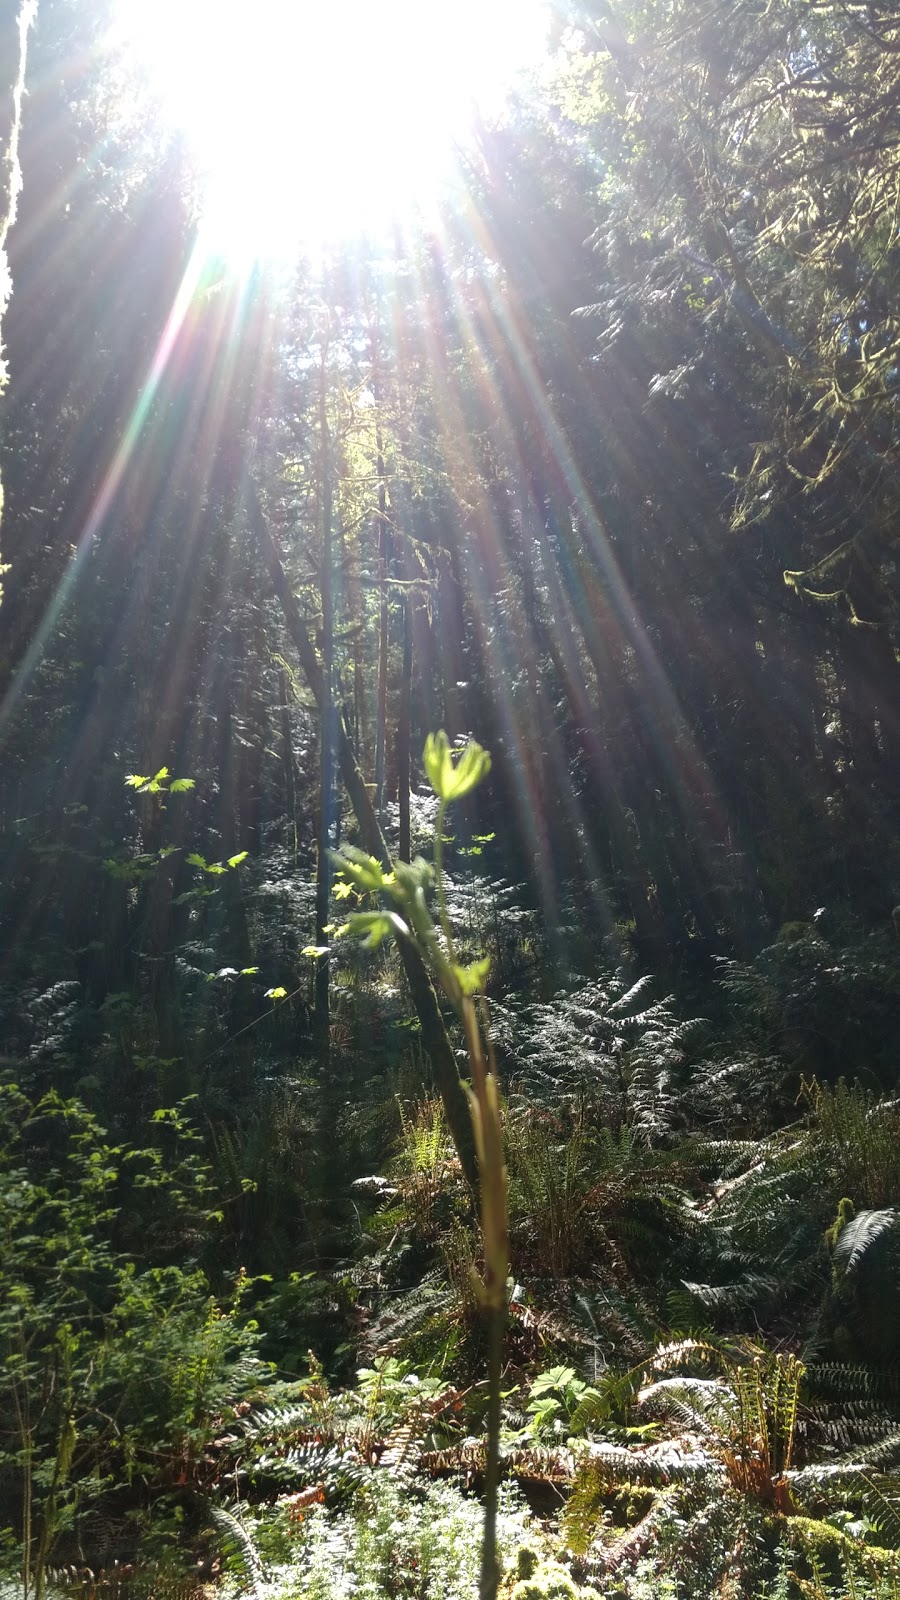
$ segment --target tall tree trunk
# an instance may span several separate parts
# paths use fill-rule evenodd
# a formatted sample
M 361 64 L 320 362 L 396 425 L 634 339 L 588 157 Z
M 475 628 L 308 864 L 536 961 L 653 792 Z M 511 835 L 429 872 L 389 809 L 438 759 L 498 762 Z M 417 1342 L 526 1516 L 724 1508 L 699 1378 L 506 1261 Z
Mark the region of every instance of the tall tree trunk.
M 390 558 L 383 434 L 379 409 L 380 400 L 377 333 L 373 326 L 371 337 L 372 373 L 372 388 L 376 411 L 376 464 L 378 508 L 376 521 L 378 537 L 379 625 L 379 655 L 376 717 L 375 776 L 375 808 L 380 824 L 384 825 L 385 781 L 385 762 L 389 636 L 388 571 Z
M 285 807 L 288 823 L 288 842 L 293 860 L 296 862 L 298 851 L 298 839 L 296 793 L 296 782 L 289 695 L 286 669 L 282 667 L 279 671 L 279 704 L 281 728 L 282 760 L 285 788 Z
M 0 331 L 11 288 L 6 249 L 8 231 L 14 221 L 21 178 L 18 156 L 18 145 L 26 59 L 27 33 L 36 13 L 36 0 L 24 0 L 17 6 L 10 0 L 6 0 L 0 10 Z M 7 376 L 0 342 L 0 393 L 5 386 Z M 0 517 L 2 517 L 3 491 L 0 482 Z
M 469 1106 L 454 1052 L 429 974 L 415 945 L 409 940 L 398 940 L 398 948 L 438 1090 L 442 1098 L 448 1125 L 466 1180 L 474 1192 L 478 1186 L 477 1164 Z M 249 513 L 274 593 L 281 604 L 287 628 L 294 645 L 303 673 L 322 715 L 325 701 L 324 676 L 257 494 L 248 493 Z M 342 778 L 358 823 L 363 847 L 386 867 L 390 867 L 390 855 L 341 713 L 336 713 L 337 754 Z
M 335 777 L 334 617 L 333 528 L 332 472 L 327 397 L 328 339 L 323 339 L 319 387 L 321 546 L 322 658 L 322 699 L 320 709 L 320 795 L 317 840 L 317 867 L 315 913 L 315 944 L 321 948 L 327 944 L 326 928 L 330 919 L 330 900 L 332 876 L 330 850 L 334 847 Z M 327 1065 L 330 1045 L 329 984 L 329 956 L 325 953 L 317 958 L 315 970 L 314 1031 L 322 1065 Z
M 402 667 L 397 739 L 399 834 L 398 853 L 400 860 L 408 862 L 411 858 L 410 777 L 411 767 L 411 712 L 413 645 L 413 599 L 411 590 L 407 587 L 403 601 L 403 624 Z

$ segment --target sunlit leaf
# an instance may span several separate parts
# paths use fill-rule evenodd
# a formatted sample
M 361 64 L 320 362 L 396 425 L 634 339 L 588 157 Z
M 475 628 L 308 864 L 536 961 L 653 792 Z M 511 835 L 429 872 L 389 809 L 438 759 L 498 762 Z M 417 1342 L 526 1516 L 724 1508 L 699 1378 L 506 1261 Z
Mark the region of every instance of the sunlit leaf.
M 276 986 L 265 991 L 265 997 L 275 1000 L 281 1000 L 287 998 L 287 989 L 281 986 Z
M 326 945 L 308 945 L 301 950 L 302 955 L 318 959 L 330 953 L 330 947 Z
M 341 851 L 332 853 L 332 858 L 338 870 L 347 882 L 363 893 L 377 893 L 388 887 L 394 881 L 392 872 L 386 872 L 381 863 L 374 857 L 352 846 L 345 846 Z
M 364 936 L 363 941 L 364 948 L 375 949 L 390 933 L 408 934 L 407 926 L 396 913 L 389 911 L 356 913 L 350 916 L 347 926 L 351 934 L 358 936 Z
M 479 992 L 483 989 L 490 969 L 490 957 L 485 957 L 464 967 L 456 965 L 452 969 L 462 993 L 469 995 Z
M 125 777 L 125 785 L 138 789 L 142 787 L 150 781 L 149 776 L 137 775 L 133 774 Z
M 178 778 L 173 780 L 169 787 L 172 794 L 189 791 L 195 788 L 195 780 L 191 778 Z
M 491 757 L 476 741 L 469 741 L 461 751 L 454 751 L 444 730 L 428 736 L 423 755 L 424 765 L 430 784 L 440 800 L 446 803 L 460 799 L 472 791 L 490 771 Z
M 207 867 L 207 863 L 204 857 L 198 853 L 193 852 L 186 857 L 188 864 L 199 867 L 204 871 Z
M 250 975 L 258 973 L 260 967 L 256 966 L 249 966 L 239 970 L 241 975 Z
M 248 853 L 245 849 L 229 858 L 227 863 L 230 868 L 235 868 L 243 862 L 248 857 Z

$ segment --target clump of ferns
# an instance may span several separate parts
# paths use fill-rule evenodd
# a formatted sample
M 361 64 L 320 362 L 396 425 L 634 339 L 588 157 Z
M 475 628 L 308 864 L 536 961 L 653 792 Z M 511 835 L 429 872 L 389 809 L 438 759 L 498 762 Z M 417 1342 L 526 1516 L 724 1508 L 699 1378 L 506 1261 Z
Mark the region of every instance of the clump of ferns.
M 706 1058 L 695 1064 L 680 1097 L 681 1110 L 691 1128 L 702 1130 L 709 1136 L 732 1140 L 739 1131 L 742 1138 L 756 1138 L 771 1132 L 792 1115 L 792 1109 L 784 1090 L 785 1065 L 777 1056 L 744 1051 L 737 1054 L 730 1052 L 727 1056 Z
M 417 1285 L 429 1278 L 440 1261 L 445 1240 L 470 1220 L 471 1200 L 451 1141 L 440 1101 L 427 1098 L 409 1105 L 399 1104 L 401 1132 L 397 1150 L 387 1166 L 386 1176 L 372 1176 L 354 1181 L 353 1194 L 366 1204 L 368 1214 L 362 1224 L 360 1246 L 365 1252 L 351 1270 L 352 1281 L 367 1305 L 371 1325 L 380 1321 L 391 1302 L 408 1292 L 412 1306 Z
M 859 1084 L 840 1079 L 833 1086 L 823 1085 L 815 1079 L 803 1084 L 802 1097 L 809 1109 L 811 1124 L 810 1140 L 834 1201 L 847 1195 L 857 1207 L 873 1210 L 900 1205 L 900 1100 L 879 1098 Z
M 287 1495 L 311 1495 L 329 1505 L 344 1500 L 366 1484 L 375 1468 L 412 1472 L 422 1448 L 439 1448 L 460 1434 L 458 1392 L 441 1374 L 422 1378 L 407 1362 L 381 1356 L 371 1368 L 360 1370 L 358 1390 L 327 1395 L 327 1404 L 322 1404 L 320 1373 L 303 1396 L 256 1408 L 240 1421 L 239 1431 L 229 1440 L 223 1480 L 238 1486 L 243 1497 L 260 1504 Z
M 703 1199 L 694 1206 L 694 1268 L 669 1295 L 669 1324 L 683 1328 L 709 1325 L 738 1329 L 802 1295 L 811 1307 L 819 1303 L 827 1283 L 827 1263 L 821 1242 L 827 1215 L 820 1174 L 811 1156 L 806 1131 L 795 1126 L 753 1143 L 708 1145 L 705 1152 L 720 1162 L 720 1173 Z M 694 1153 L 699 1159 L 705 1151 L 701 1143 Z
M 559 1116 L 519 1098 L 511 1103 L 505 1127 L 513 1256 L 520 1276 L 560 1281 L 599 1274 L 621 1289 L 635 1279 L 655 1277 L 661 1255 L 672 1260 L 692 1222 L 668 1155 L 647 1150 L 635 1128 L 594 1128 L 585 1117 L 564 1108 Z
M 425 1098 L 410 1105 L 399 1104 L 401 1135 L 397 1152 L 387 1167 L 387 1175 L 396 1190 L 395 1208 L 401 1209 L 408 1233 L 421 1244 L 434 1243 L 468 1211 L 469 1199 L 460 1166 L 447 1125 L 442 1103 L 438 1098 Z
M 508 1003 L 492 1007 L 492 1029 L 508 1073 L 532 1104 L 557 1112 L 564 1106 L 589 1113 L 593 1122 L 615 1128 L 632 1127 L 648 1144 L 670 1133 L 676 1117 L 677 1088 L 706 1028 L 701 1020 L 683 1021 L 675 1015 L 672 995 L 657 1001 L 650 997 L 653 979 L 646 976 L 630 986 L 618 972 L 558 993 L 548 1003 L 521 1007 Z
M 464 1314 L 459 1301 L 464 1297 L 468 1301 L 467 1285 L 460 1296 L 457 1285 L 442 1263 L 426 1272 L 418 1283 L 406 1289 L 390 1290 L 382 1288 L 377 1300 L 376 1313 L 370 1317 L 359 1345 L 360 1355 L 369 1362 L 386 1355 L 404 1354 L 420 1364 L 435 1362 L 446 1365 L 458 1342 L 458 1326 Z
M 821 1308 L 818 1331 L 821 1342 L 845 1359 L 860 1358 L 896 1368 L 900 1365 L 900 1207 L 855 1210 L 852 1201 L 845 1196 L 839 1203 L 834 1221 L 824 1237 L 831 1254 L 831 1280 Z
M 845 1544 L 849 1554 L 859 1555 L 863 1542 L 826 1519 L 836 1512 L 853 1511 L 872 1542 L 864 1550 L 866 1561 L 885 1564 L 900 1541 L 896 1467 L 900 1459 L 900 1435 L 886 1434 L 873 1443 L 814 1462 L 803 1459 L 809 1439 L 805 1366 L 793 1355 L 773 1354 L 747 1342 L 728 1344 L 707 1339 L 682 1339 L 659 1348 L 649 1362 L 591 1396 L 576 1412 L 574 1425 L 589 1429 L 606 1428 L 617 1412 L 657 1430 L 651 1442 L 587 1444 L 564 1519 L 569 1546 L 609 1571 L 634 1565 L 652 1547 L 666 1546 L 673 1570 L 696 1584 L 701 1573 L 712 1590 L 726 1579 L 735 1592 L 750 1592 L 773 1576 L 776 1552 L 786 1541 L 800 1551 Z M 614 1507 L 624 1488 L 638 1490 L 639 1520 L 623 1533 L 613 1526 Z

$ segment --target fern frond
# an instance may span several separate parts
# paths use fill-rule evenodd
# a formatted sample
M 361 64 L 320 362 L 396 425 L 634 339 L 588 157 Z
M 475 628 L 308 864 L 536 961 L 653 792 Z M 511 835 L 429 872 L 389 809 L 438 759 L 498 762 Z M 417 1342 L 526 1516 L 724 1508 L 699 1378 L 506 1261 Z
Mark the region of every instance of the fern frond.
M 855 1271 L 869 1251 L 885 1234 L 896 1230 L 900 1221 L 900 1211 L 891 1207 L 878 1210 L 861 1210 L 845 1224 L 838 1237 L 834 1250 L 834 1261 L 847 1273 Z
M 296 1433 L 309 1430 L 313 1424 L 309 1403 L 301 1400 L 295 1403 L 257 1408 L 241 1420 L 239 1425 L 244 1436 L 249 1444 L 285 1439 Z
M 878 1401 L 888 1404 L 900 1401 L 900 1372 L 890 1368 L 877 1368 L 858 1364 L 827 1362 L 817 1362 L 807 1365 L 804 1381 L 804 1396 L 810 1403 L 819 1398 L 833 1397 L 839 1401 L 854 1398 L 870 1403 Z
M 642 1382 L 643 1366 L 638 1366 L 625 1373 L 608 1372 L 602 1375 L 592 1387 L 593 1391 L 580 1401 L 573 1414 L 570 1423 L 571 1431 L 576 1434 L 584 1433 L 611 1420 L 619 1422 L 623 1421 L 629 1407 L 636 1398 Z
M 888 1495 L 881 1486 L 867 1474 L 861 1474 L 861 1481 L 864 1488 L 863 1507 L 873 1525 L 891 1549 L 895 1550 L 900 1548 L 900 1499 L 896 1494 Z M 897 1488 L 896 1478 L 892 1486 Z
M 727 1358 L 726 1347 L 712 1339 L 683 1338 L 658 1346 L 648 1364 L 648 1370 L 668 1371 L 696 1361 L 701 1364 L 714 1363 L 721 1366 Z
M 685 1482 L 719 1472 L 719 1465 L 712 1454 L 698 1449 L 686 1449 L 677 1441 L 666 1441 L 646 1447 L 631 1449 L 610 1444 L 593 1443 L 579 1471 L 593 1474 L 610 1486 L 631 1482 L 653 1487 L 663 1486 L 673 1481 Z
M 662 1419 L 670 1419 L 683 1429 L 696 1433 L 709 1440 L 718 1442 L 722 1439 L 723 1428 L 727 1429 L 736 1419 L 735 1396 L 719 1380 L 681 1377 L 661 1380 L 641 1390 L 637 1399 L 641 1411 Z
M 662 1491 L 658 1495 L 644 1517 L 633 1527 L 625 1532 L 615 1543 L 603 1550 L 601 1558 L 603 1567 L 607 1573 L 614 1573 L 625 1564 L 635 1562 L 648 1551 L 657 1537 L 660 1523 L 670 1510 L 672 1491 Z
M 221 1551 L 228 1563 L 229 1571 L 235 1576 L 241 1592 L 250 1594 L 254 1600 L 261 1600 L 265 1576 L 263 1565 L 253 1537 L 239 1514 L 240 1508 L 223 1505 L 210 1505 L 210 1516 L 218 1531 Z

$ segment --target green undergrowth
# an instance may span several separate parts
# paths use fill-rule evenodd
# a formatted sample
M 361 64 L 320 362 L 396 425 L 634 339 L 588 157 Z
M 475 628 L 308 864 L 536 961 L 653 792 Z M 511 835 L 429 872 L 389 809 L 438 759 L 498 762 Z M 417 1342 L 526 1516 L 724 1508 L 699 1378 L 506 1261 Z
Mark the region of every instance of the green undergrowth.
M 467 1600 L 476 1592 L 479 1566 L 482 1512 L 479 1500 L 450 1481 L 415 1487 L 381 1472 L 360 1489 L 351 1508 L 338 1515 L 318 1504 L 302 1516 L 278 1506 L 257 1516 L 254 1531 L 266 1570 L 256 1586 L 258 1595 L 277 1600 L 303 1596 L 307 1600 L 337 1600 L 351 1596 L 366 1600 L 386 1600 L 402 1594 L 413 1600 Z M 524 1545 L 544 1550 L 548 1543 L 534 1522 L 520 1493 L 507 1487 L 502 1494 L 497 1537 L 504 1567 L 514 1571 L 518 1549 Z M 242 1585 L 235 1583 L 232 1592 L 240 1594 Z
M 492 1005 L 509 1188 L 510 1269 L 501 1384 L 501 1593 L 511 1600 L 650 1600 L 898 1600 L 900 1584 L 900 1117 L 895 1085 L 870 1072 L 819 1073 L 799 1029 L 780 1030 L 781 1007 L 798 1016 L 794 977 L 831 962 L 810 1001 L 826 1021 L 836 993 L 852 1007 L 863 947 L 850 960 L 804 931 L 786 947 L 724 977 L 733 1031 L 681 1018 L 676 1000 L 616 973 L 575 980 L 549 1000 L 499 1000 Z M 12 1580 L 28 1541 L 28 1594 L 106 1592 L 179 1596 L 460 1598 L 477 1593 L 488 1402 L 485 1335 L 477 1285 L 484 1268 L 472 1203 L 439 1099 L 400 1075 L 368 1084 L 346 1127 L 372 1126 L 316 1211 L 310 1179 L 322 1122 L 314 1083 L 268 1085 L 259 1121 L 229 1141 L 200 1099 L 153 1115 L 141 1143 L 112 1138 L 79 1101 L 5 1086 L 0 1101 L 2 1416 L 0 1439 L 3 1565 Z M 275 1226 L 279 1262 L 291 1260 L 290 1206 L 303 1203 L 309 1249 L 292 1271 L 237 1273 L 233 1264 L 245 1233 L 259 1258 Z M 348 1090 L 333 1086 L 335 1122 Z

